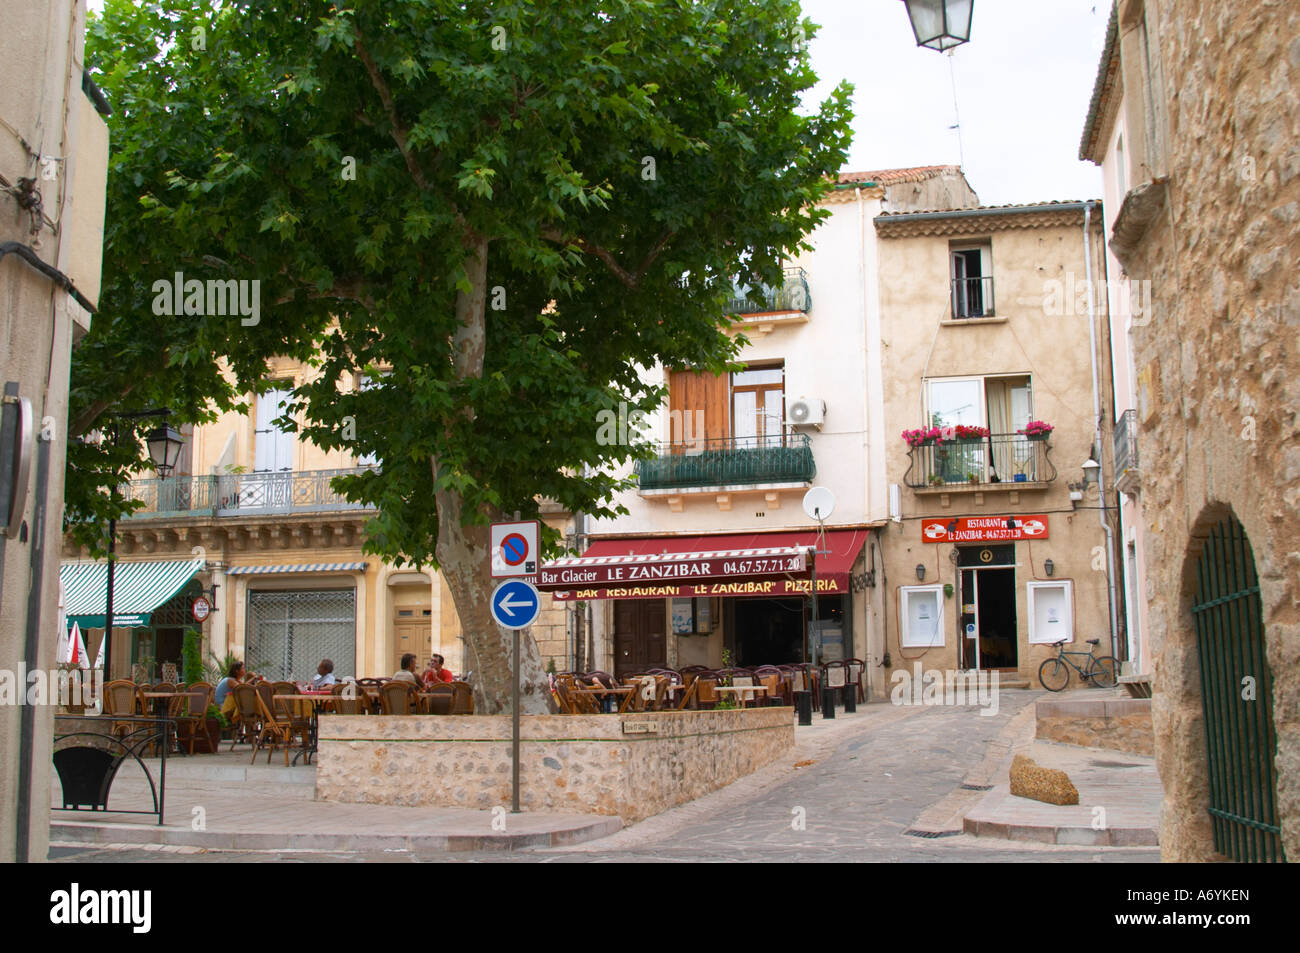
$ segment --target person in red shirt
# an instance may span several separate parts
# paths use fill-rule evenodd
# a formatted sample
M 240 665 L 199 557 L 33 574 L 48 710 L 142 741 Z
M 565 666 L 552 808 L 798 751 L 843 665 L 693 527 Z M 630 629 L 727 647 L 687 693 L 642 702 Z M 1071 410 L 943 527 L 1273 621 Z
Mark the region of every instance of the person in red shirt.
M 434 653 L 422 677 L 425 688 L 429 688 L 439 683 L 449 683 L 455 680 L 453 675 L 448 669 L 444 668 L 444 657 Z

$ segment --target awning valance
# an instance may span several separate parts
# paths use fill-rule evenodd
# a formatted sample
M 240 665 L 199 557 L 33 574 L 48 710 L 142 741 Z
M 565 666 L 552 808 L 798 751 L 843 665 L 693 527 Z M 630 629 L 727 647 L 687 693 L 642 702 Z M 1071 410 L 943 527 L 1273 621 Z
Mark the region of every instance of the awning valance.
M 179 593 L 205 565 L 204 559 L 177 561 L 143 562 L 117 561 L 114 573 L 114 628 L 147 627 L 155 610 Z M 66 605 L 66 621 L 69 628 L 75 622 L 82 628 L 102 628 L 105 623 L 107 588 L 107 562 L 102 562 L 63 563 L 60 568 L 60 580 L 64 586 Z
M 366 570 L 367 562 L 343 562 L 337 563 L 263 565 L 235 566 L 230 567 L 225 570 L 227 575 L 255 574 L 275 574 L 359 571 Z
M 815 531 L 783 533 L 604 539 L 593 540 L 582 556 L 565 558 L 542 565 L 536 587 L 552 593 L 557 600 L 640 599 L 704 596 L 766 597 L 797 597 L 809 593 L 815 558 L 818 594 L 831 595 L 849 592 L 849 573 L 867 539 L 867 530 L 827 530 L 822 547 Z

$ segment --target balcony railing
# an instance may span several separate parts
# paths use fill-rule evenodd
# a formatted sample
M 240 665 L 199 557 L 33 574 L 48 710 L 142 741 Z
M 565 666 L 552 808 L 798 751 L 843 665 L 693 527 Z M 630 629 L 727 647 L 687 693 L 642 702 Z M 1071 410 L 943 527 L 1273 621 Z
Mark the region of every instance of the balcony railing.
M 995 316 L 993 277 L 985 277 L 957 278 L 952 280 L 952 303 L 954 319 L 962 319 Z
M 657 457 L 637 462 L 635 469 L 641 490 L 778 483 L 808 483 L 815 477 L 816 470 L 808 434 L 789 434 L 770 437 L 728 438 L 659 445 Z
M 1116 421 L 1114 432 L 1114 443 L 1115 465 L 1117 477 L 1122 477 L 1125 473 L 1139 468 L 1139 461 L 1137 439 L 1137 425 L 1136 410 L 1130 409 L 1123 412 Z
M 809 312 L 811 304 L 810 292 L 804 269 L 797 267 L 784 268 L 784 278 L 781 287 L 762 286 L 751 295 L 763 303 L 759 304 L 753 301 L 750 294 L 740 293 L 740 288 L 726 303 L 726 314 L 747 314 L 788 311 Z
M 981 439 L 959 440 L 913 447 L 909 453 L 911 464 L 904 478 L 905 484 L 912 488 L 932 488 L 971 485 L 986 487 L 993 485 L 1014 487 L 1017 483 L 1040 484 L 1054 481 L 1058 473 L 1048 457 L 1048 440 L 1016 434 L 995 434 Z
M 329 486 L 333 477 L 363 473 L 370 468 L 353 468 L 294 472 L 267 472 L 141 479 L 132 481 L 126 489 L 127 498 L 142 501 L 145 505 L 131 514 L 127 519 L 152 519 L 196 515 L 223 516 L 317 512 L 366 508 L 365 504 L 350 502 Z

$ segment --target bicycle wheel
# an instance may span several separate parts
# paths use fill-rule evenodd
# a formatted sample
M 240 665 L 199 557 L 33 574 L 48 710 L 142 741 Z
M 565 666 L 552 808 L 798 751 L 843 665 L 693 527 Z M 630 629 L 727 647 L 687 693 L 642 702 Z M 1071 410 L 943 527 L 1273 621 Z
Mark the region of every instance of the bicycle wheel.
M 1056 692 L 1063 690 L 1069 682 L 1069 669 L 1066 663 L 1059 658 L 1049 658 L 1041 664 L 1038 673 L 1039 681 L 1046 690 Z
M 1088 672 L 1089 682 L 1096 687 L 1105 688 L 1114 688 L 1117 684 L 1118 662 L 1111 656 L 1095 658 Z

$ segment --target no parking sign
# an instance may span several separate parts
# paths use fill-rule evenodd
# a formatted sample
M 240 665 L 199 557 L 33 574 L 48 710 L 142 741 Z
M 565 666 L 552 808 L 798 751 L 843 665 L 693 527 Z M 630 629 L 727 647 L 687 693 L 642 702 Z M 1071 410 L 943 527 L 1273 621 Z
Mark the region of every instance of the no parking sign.
M 536 575 L 538 571 L 540 523 L 535 521 L 493 523 L 490 528 L 491 578 L 504 578 Z

